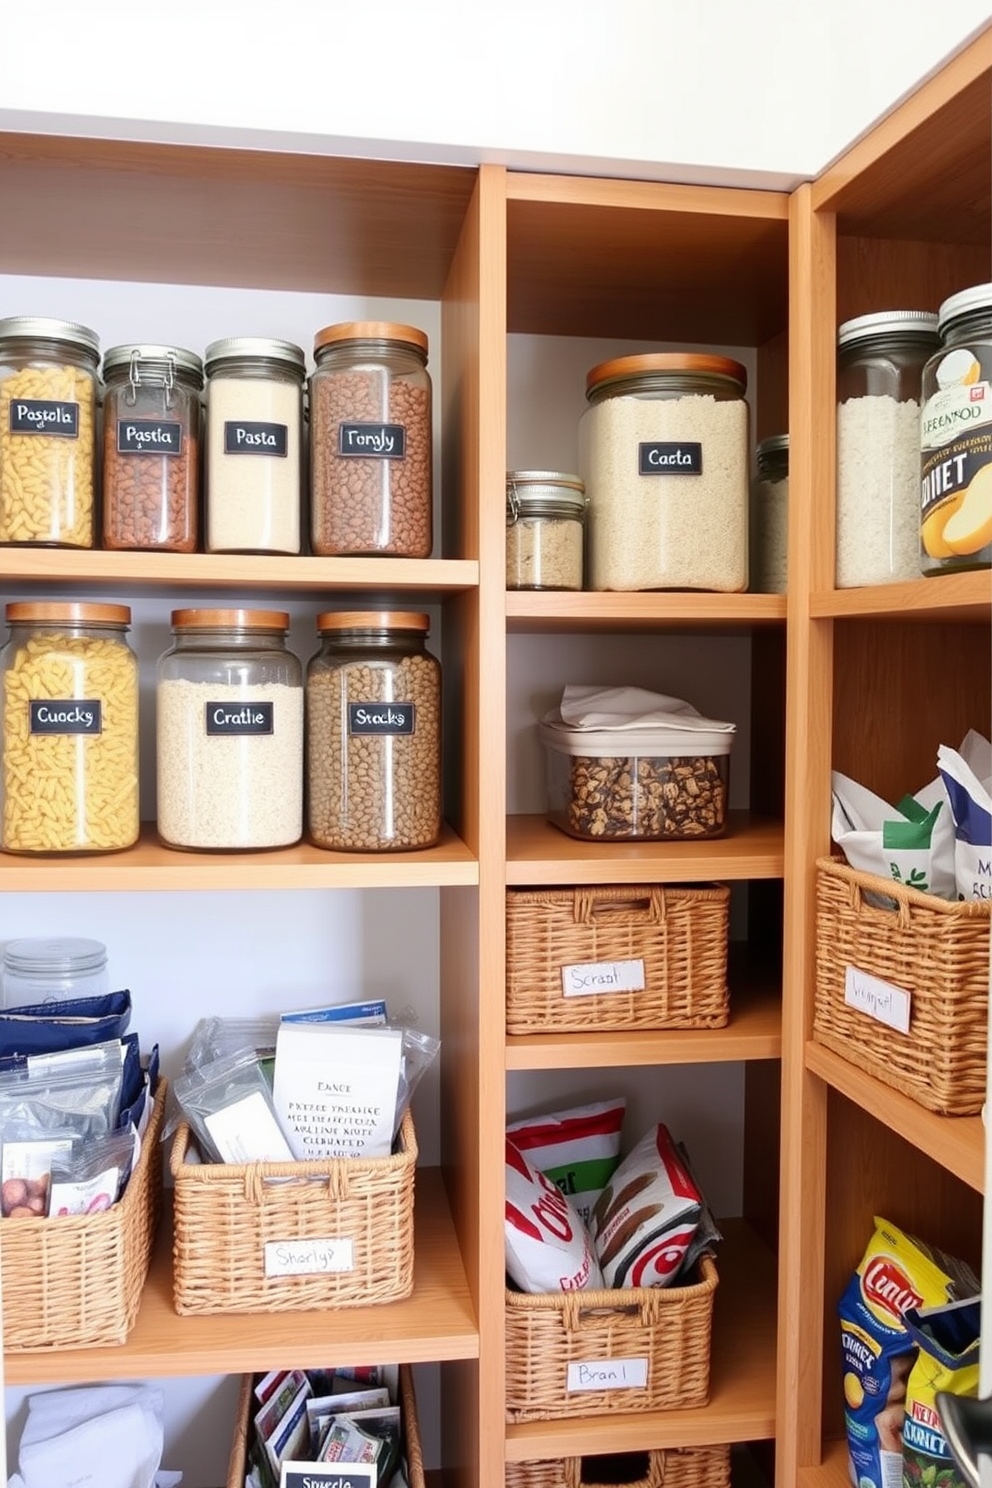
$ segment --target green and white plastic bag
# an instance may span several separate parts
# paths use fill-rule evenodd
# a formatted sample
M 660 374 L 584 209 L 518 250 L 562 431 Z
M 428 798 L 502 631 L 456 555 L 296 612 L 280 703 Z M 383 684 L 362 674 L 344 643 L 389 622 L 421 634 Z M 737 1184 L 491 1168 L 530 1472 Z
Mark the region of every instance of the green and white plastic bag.
M 840 772 L 832 772 L 832 836 L 851 867 L 948 900 L 956 900 L 954 827 L 943 782 L 939 777 L 914 795 L 906 795 L 895 807 Z

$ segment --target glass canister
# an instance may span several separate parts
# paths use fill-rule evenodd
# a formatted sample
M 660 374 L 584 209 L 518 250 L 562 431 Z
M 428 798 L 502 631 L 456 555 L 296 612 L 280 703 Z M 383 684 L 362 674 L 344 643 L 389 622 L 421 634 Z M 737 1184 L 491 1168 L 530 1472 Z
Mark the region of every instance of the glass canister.
M 56 938 L 26 938 L 9 941 L 4 948 L 2 972 L 3 1005 L 8 1008 L 64 1002 L 69 999 L 100 996 L 108 991 L 107 950 L 103 943 L 89 938 L 60 937 Z
M 837 419 L 836 587 L 841 588 L 887 583 L 919 577 L 919 427 L 922 368 L 938 344 L 936 315 L 923 310 L 876 312 L 844 322 L 838 330 Z
M 667 589 L 743 592 L 748 582 L 748 505 L 749 459 L 746 369 L 735 360 L 711 354 L 654 353 L 617 358 L 594 367 L 587 376 L 588 407 L 580 420 L 580 467 L 588 498 L 590 588 L 624 591 Z
M 253 337 L 234 337 L 213 342 L 206 347 L 207 399 L 206 551 L 296 554 L 301 552 L 304 351 L 288 341 Z
M 429 557 L 432 547 L 432 390 L 427 367 L 428 337 L 419 328 L 387 322 L 354 322 L 329 326 L 317 332 L 314 342 L 315 368 L 310 385 L 311 537 L 315 555 L 388 555 L 418 558 Z
M 937 314 L 942 346 L 925 365 L 922 381 L 920 521 L 920 566 L 924 575 L 992 567 L 992 283 L 967 288 L 944 301 Z
M 159 835 L 168 846 L 198 850 L 263 849 L 295 844 L 303 832 L 303 678 L 300 660 L 285 648 L 290 619 L 286 612 L 248 609 L 180 609 L 172 612 L 173 645 L 159 660 L 157 690 L 157 822 Z
M 511 589 L 581 590 L 583 582 L 583 547 L 585 508 L 584 485 L 578 476 L 554 471 L 510 471 L 506 478 L 506 588 Z
M 199 356 L 182 348 L 156 344 L 128 344 L 109 348 L 104 357 L 102 531 L 104 548 L 115 550 L 155 550 L 188 553 L 197 549 L 199 530 L 200 395 L 203 385 L 203 367 Z
M 436 844 L 441 832 L 441 670 L 436 658 L 425 650 L 429 622 L 426 614 L 395 612 L 342 612 L 321 614 L 316 622 L 321 644 L 307 669 L 307 776 L 308 830 L 313 843 L 324 848 L 373 852 L 426 848 Z
M 12 317 L 0 320 L 0 544 L 36 544 L 91 548 L 95 539 L 96 411 L 98 396 L 99 338 L 90 328 L 70 322 L 39 317 Z
M 759 442 L 756 449 L 757 475 L 752 491 L 750 542 L 750 591 L 762 593 L 786 593 L 787 586 L 788 493 L 789 485 L 789 435 L 770 436 Z
M 131 616 L 129 607 L 113 604 L 47 601 L 10 603 L 5 607 L 10 636 L 2 652 L 2 845 L 7 851 L 26 853 L 91 853 L 120 850 L 131 846 L 139 836 L 138 763 L 138 664 L 126 638 Z

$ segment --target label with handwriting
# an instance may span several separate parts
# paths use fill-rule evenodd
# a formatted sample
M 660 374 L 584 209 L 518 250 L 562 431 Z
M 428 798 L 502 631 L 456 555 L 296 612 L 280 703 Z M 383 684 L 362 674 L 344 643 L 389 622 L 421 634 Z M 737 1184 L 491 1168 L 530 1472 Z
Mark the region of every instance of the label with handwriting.
M 910 1028 L 911 994 L 907 991 L 849 965 L 845 970 L 845 1004 L 865 1014 L 876 1021 L 904 1033 L 908 1033 Z
M 569 1392 L 588 1391 L 619 1390 L 646 1387 L 648 1380 L 648 1360 L 645 1356 L 619 1359 L 574 1362 L 568 1365 L 566 1387 Z
M 273 1241 L 265 1244 L 264 1264 L 266 1277 L 311 1275 L 352 1272 L 355 1268 L 353 1238 L 326 1237 L 308 1238 Z

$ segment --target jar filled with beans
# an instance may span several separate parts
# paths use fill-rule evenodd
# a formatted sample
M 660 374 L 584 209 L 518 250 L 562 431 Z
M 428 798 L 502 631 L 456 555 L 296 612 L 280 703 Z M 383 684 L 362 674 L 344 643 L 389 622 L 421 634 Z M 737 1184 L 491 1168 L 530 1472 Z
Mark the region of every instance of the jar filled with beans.
M 313 552 L 320 555 L 387 555 L 425 559 L 432 550 L 432 391 L 427 367 L 428 337 L 415 327 L 387 322 L 354 322 L 329 326 L 317 332 L 314 343 L 315 370 L 310 383 L 311 537 Z
M 98 335 L 83 325 L 41 317 L 12 317 L 0 320 L 0 543 L 92 548 L 95 538 L 95 499 L 97 376 L 100 357 Z
M 110 550 L 196 551 L 198 531 L 200 420 L 200 395 L 203 385 L 203 364 L 196 354 L 171 345 L 118 345 L 105 352 L 103 370 L 105 389 L 103 417 L 103 545 Z
M 439 663 L 424 647 L 430 621 L 425 614 L 394 612 L 345 612 L 321 614 L 316 622 L 321 644 L 307 667 L 306 769 L 309 835 L 315 845 L 330 849 L 374 852 L 429 848 L 439 840 L 441 827 L 441 676 Z
M 0 685 L 2 689 L 2 846 L 6 851 L 31 854 L 108 852 L 131 847 L 139 835 L 138 766 L 138 665 L 126 638 L 131 610 L 122 605 L 81 602 L 17 602 L 5 607 L 10 636 L 0 657 Z

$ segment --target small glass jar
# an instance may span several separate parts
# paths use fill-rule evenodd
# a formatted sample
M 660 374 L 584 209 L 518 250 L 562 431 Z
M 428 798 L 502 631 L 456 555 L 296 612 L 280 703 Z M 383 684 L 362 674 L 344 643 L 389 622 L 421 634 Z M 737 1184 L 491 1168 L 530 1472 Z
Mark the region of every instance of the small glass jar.
M 138 759 L 139 665 L 126 639 L 131 609 L 114 603 L 13 602 L 5 607 L 10 636 L 0 655 L 2 674 L 2 847 L 9 852 L 32 854 L 94 853 L 120 850 L 132 846 L 139 836 Z
M 950 297 L 938 308 L 938 327 L 943 343 L 924 368 L 922 380 L 920 543 L 920 567 L 925 576 L 992 566 L 992 283 L 969 288 Z
M 922 367 L 938 344 L 936 316 L 928 311 L 881 311 L 844 322 L 838 330 L 837 419 L 836 587 L 841 588 L 890 583 L 919 577 L 919 423 Z
M 432 389 L 427 364 L 428 338 L 415 327 L 385 322 L 354 322 L 329 326 L 317 332 L 314 342 L 315 369 L 310 387 L 311 537 L 315 555 L 389 555 L 425 559 L 432 551 Z
M 787 587 L 788 500 L 789 478 L 789 435 L 770 436 L 759 442 L 756 449 L 757 475 L 752 491 L 750 540 L 750 591 L 762 593 L 786 593 Z
M 27 544 L 91 548 L 95 542 L 96 412 L 98 397 L 99 338 L 90 328 L 70 322 L 38 317 L 12 317 L 0 320 L 0 544 Z
M 127 344 L 109 348 L 104 357 L 102 545 L 109 550 L 153 550 L 189 553 L 197 549 L 199 530 L 200 395 L 203 385 L 203 365 L 198 355 L 178 347 L 149 344 Z
M 439 663 L 424 647 L 430 622 L 425 614 L 394 612 L 343 612 L 321 614 L 316 622 L 321 646 L 309 662 L 307 673 L 307 790 L 309 835 L 314 844 L 324 848 L 372 852 L 431 848 L 441 833 L 441 675 Z
M 741 592 L 748 583 L 748 416 L 745 367 L 729 358 L 708 354 L 652 353 L 618 358 L 594 367 L 587 375 L 588 406 L 580 422 L 580 467 L 588 498 L 590 588 L 624 591 L 677 589 Z
M 581 590 L 583 582 L 583 546 L 585 507 L 584 485 L 577 476 L 553 471 L 511 471 L 506 476 L 506 588 L 513 589 Z
M 303 675 L 300 660 L 285 648 L 290 619 L 286 612 L 248 609 L 180 609 L 172 612 L 173 646 L 159 658 L 157 689 L 157 825 L 161 839 L 167 846 L 195 850 L 246 850 L 281 847 L 297 842 L 303 831 Z
M 11 1008 L 64 1002 L 69 999 L 100 996 L 108 992 L 107 947 L 95 939 L 69 937 L 64 938 L 26 938 L 9 941 L 3 951 L 2 986 L 4 1008 Z
M 206 349 L 207 396 L 206 551 L 300 554 L 302 519 L 303 401 L 306 357 L 301 347 L 287 341 L 250 337 L 234 337 L 212 342 Z

